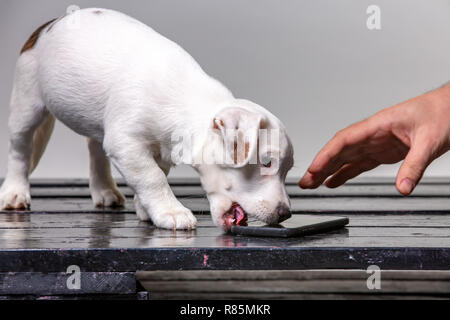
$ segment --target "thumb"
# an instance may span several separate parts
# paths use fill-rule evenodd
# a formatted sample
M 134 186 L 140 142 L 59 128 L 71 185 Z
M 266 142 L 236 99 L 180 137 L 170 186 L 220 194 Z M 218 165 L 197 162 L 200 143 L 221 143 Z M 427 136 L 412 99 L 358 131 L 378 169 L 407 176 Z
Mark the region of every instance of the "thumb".
M 396 182 L 396 186 L 399 192 L 404 195 L 409 195 L 413 191 L 415 187 L 419 182 L 425 170 L 432 161 L 432 150 L 428 147 L 426 143 L 420 144 L 415 143 L 411 148 L 406 157 L 398 172 Z

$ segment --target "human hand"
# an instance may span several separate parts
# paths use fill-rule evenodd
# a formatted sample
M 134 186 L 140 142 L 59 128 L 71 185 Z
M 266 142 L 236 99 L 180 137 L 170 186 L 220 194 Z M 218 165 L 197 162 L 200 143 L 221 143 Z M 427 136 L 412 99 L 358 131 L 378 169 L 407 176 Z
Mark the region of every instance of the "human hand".
M 307 171 L 299 182 L 300 188 L 316 188 L 324 182 L 326 186 L 332 188 L 340 186 L 348 180 L 357 176 L 382 164 L 393 164 L 405 159 L 398 172 L 396 183 L 397 190 L 404 195 L 409 195 L 418 183 L 428 165 L 435 159 L 450 149 L 450 83 L 443 87 L 386 109 L 379 112 L 369 118 L 354 124 L 338 132 L 316 156 Z

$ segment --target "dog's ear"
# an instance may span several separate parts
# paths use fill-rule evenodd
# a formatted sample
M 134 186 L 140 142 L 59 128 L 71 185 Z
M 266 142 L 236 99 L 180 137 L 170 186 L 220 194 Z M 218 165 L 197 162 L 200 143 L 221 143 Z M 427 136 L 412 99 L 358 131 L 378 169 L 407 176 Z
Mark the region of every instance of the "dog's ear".
M 237 168 L 245 166 L 247 164 L 257 164 L 257 158 L 258 132 L 264 122 L 264 117 L 260 114 L 255 113 L 239 107 L 227 107 L 220 111 L 214 118 L 212 126 L 222 137 L 224 149 L 224 164 Z

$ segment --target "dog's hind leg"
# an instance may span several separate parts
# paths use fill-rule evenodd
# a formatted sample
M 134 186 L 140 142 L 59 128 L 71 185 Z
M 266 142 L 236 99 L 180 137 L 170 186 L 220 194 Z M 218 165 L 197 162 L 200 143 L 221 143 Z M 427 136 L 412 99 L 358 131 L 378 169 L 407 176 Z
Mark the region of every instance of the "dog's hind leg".
M 110 162 L 105 153 L 101 144 L 95 140 L 88 138 L 88 145 L 90 156 L 90 182 L 89 184 L 93 201 L 96 207 L 118 207 L 123 206 L 125 202 L 125 198 L 119 190 L 111 174 Z
M 8 124 L 9 130 L 9 141 L 8 164 L 7 173 L 3 184 L 0 189 L 0 209 L 7 209 L 12 210 L 29 208 L 31 199 L 30 197 L 29 174 L 36 165 L 46 146 L 54 124 L 54 118 L 48 112 L 41 97 L 36 75 L 37 63 L 32 55 L 25 53 L 19 59 L 16 67 L 15 76 L 11 98 L 10 107 L 10 115 Z

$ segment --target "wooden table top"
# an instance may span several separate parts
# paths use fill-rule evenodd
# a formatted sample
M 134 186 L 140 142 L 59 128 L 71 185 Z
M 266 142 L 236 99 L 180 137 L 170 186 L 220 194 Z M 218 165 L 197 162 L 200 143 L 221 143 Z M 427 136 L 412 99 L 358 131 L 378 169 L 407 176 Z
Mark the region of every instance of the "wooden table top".
M 448 270 L 450 266 L 450 179 L 426 179 L 410 197 L 401 197 L 390 179 L 361 179 L 337 189 L 300 190 L 292 180 L 288 184 L 294 214 L 324 214 L 350 217 L 350 222 L 347 228 L 318 235 L 287 239 L 246 237 L 226 234 L 213 225 L 208 211 L 209 207 L 203 191 L 196 180 L 177 179 L 171 181 L 175 193 L 182 202 L 196 213 L 199 225 L 196 231 L 175 231 L 158 229 L 148 223 L 137 220 L 131 199 L 133 191 L 121 182 L 120 187 L 128 199 L 125 209 L 97 209 L 93 207 L 86 180 L 32 180 L 32 206 L 30 211 L 12 212 L 0 212 L 0 272 L 59 272 L 71 264 L 80 265 L 84 271 L 106 271 L 123 272 L 145 270 L 258 269 L 263 270 L 292 269 L 364 269 L 373 263 L 384 269 L 397 269 L 412 270 L 433 269 Z

